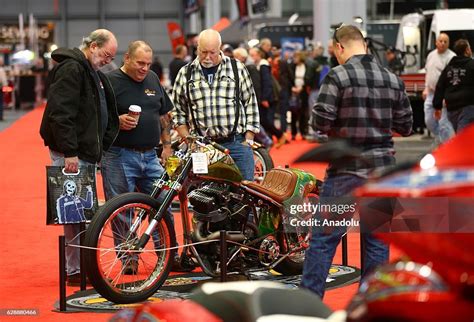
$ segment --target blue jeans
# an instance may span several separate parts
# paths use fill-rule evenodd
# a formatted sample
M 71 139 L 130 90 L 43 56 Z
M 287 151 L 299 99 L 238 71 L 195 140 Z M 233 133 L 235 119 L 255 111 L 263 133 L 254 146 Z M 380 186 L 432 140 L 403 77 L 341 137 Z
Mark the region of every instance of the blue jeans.
M 66 271 L 68 276 L 80 273 L 80 249 L 76 247 L 66 247 Z M 78 236 L 80 233 L 80 224 L 66 224 L 68 225 L 63 225 L 64 229 L 64 234 L 67 244 L 74 245 L 80 245 L 80 237 Z M 51 150 L 50 151 L 50 155 L 52 162 L 52 166 L 64 166 L 64 154 Z M 95 164 L 87 162 L 88 161 L 79 160 L 79 166 L 86 166 L 91 165 L 95 166 Z
M 138 152 L 124 148 L 112 146 L 104 155 L 101 164 L 101 169 L 103 177 L 104 188 L 106 199 L 108 200 L 117 195 L 129 192 L 139 191 L 149 195 L 153 189 L 153 184 L 155 180 L 160 178 L 164 171 L 159 161 L 154 149 L 144 152 Z
M 466 127 L 470 124 L 474 123 L 474 105 L 469 105 L 455 111 L 448 111 L 448 118 L 453 126 L 454 129 L 456 133 L 457 133 Z
M 117 195 L 129 192 L 139 191 L 146 194 L 151 194 L 154 181 L 160 178 L 164 170 L 159 161 L 154 149 L 144 152 L 138 152 L 124 148 L 112 146 L 108 151 L 104 153 L 101 164 L 101 170 L 103 178 L 103 185 L 107 201 Z M 116 218 L 121 221 L 113 224 L 114 233 L 119 236 L 123 236 L 123 230 L 127 230 L 130 226 L 131 216 L 126 214 L 121 214 Z M 168 208 L 167 215 L 174 223 L 172 212 Z M 116 245 L 123 242 L 115 238 Z
M 447 111 L 445 107 L 443 107 L 441 116 L 440 120 L 436 120 L 434 116 L 433 99 L 435 93 L 428 93 L 426 100 L 424 102 L 424 110 L 425 124 L 428 129 L 434 136 L 438 143 L 442 143 L 450 139 L 454 135 L 454 131 L 452 126 L 449 120 L 447 115 Z
M 242 175 L 244 180 L 253 181 L 254 177 L 255 166 L 253 152 L 250 146 L 243 144 L 244 140 L 244 135 L 238 135 L 235 137 L 235 141 L 231 142 L 222 143 L 221 145 L 230 150 L 230 155 L 236 164 L 240 171 Z
M 310 246 L 306 251 L 303 272 L 302 282 L 301 286 L 314 292 L 323 298 L 325 289 L 326 280 L 338 245 L 342 237 L 345 233 L 346 229 L 342 227 L 337 227 L 329 234 L 324 233 L 318 228 L 313 229 Z M 330 177 L 326 176 L 325 180 L 321 189 L 320 198 L 341 197 L 347 195 L 356 188 L 364 184 L 366 180 L 356 176 L 347 174 Z M 364 266 L 362 269 L 362 278 L 377 266 L 387 261 L 389 256 L 389 247 L 376 239 L 370 234 L 362 234 L 361 238 L 365 240 Z

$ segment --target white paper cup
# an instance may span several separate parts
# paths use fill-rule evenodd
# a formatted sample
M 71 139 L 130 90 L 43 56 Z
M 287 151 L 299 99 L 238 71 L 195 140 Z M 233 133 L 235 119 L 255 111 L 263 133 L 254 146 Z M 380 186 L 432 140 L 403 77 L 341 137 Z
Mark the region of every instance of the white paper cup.
M 141 107 L 137 105 L 130 105 L 128 114 L 136 119 L 137 122 L 137 124 L 141 113 Z

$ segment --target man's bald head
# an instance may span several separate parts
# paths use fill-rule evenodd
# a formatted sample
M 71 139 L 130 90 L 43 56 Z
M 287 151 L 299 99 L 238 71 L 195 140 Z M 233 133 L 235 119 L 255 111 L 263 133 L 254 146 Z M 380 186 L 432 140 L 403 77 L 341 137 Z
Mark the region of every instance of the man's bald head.
M 220 48 L 222 44 L 222 42 L 220 34 L 216 30 L 210 29 L 206 29 L 199 34 L 198 42 L 198 46 L 207 46 L 212 45 L 218 48 Z
M 440 33 L 436 41 L 436 46 L 438 53 L 442 54 L 443 53 L 449 48 L 449 36 L 445 33 Z
M 220 49 L 222 42 L 220 34 L 216 31 L 212 29 L 206 29 L 199 34 L 198 45 L 198 58 L 202 66 L 208 68 L 218 65 L 222 59 L 220 55 Z

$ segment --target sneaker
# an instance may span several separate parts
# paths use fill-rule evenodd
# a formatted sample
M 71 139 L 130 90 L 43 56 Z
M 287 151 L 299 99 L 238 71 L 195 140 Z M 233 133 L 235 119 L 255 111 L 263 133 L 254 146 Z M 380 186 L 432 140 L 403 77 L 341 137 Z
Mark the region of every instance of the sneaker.
M 124 275 L 136 275 L 138 272 L 138 262 L 134 261 L 132 261 L 127 264 L 126 265 L 123 272 Z

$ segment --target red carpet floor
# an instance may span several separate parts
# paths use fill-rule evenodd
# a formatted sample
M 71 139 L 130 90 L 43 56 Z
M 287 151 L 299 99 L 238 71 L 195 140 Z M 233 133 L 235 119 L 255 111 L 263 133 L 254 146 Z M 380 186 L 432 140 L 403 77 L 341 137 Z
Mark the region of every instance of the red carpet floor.
M 30 321 L 34 320 L 51 321 L 107 321 L 111 314 L 84 313 L 60 314 L 52 311 L 54 303 L 58 300 L 58 265 L 57 236 L 62 233 L 62 227 L 45 226 L 46 199 L 45 176 L 45 166 L 50 164 L 48 150 L 44 147 L 39 134 L 39 129 L 43 108 L 37 108 L 20 119 L 10 127 L 0 133 L 0 197 L 2 220 L 0 227 L 1 243 L 0 263 L 2 268 L 0 272 L 0 291 L 1 297 L 0 310 L 3 315 L 4 309 L 39 309 L 39 315 L 35 317 L 12 317 L 1 315 L 0 321 Z M 290 164 L 299 155 L 313 146 L 303 141 L 298 141 L 286 145 L 278 150 L 271 150 L 276 165 Z M 343 309 L 357 289 L 356 284 L 328 292 L 324 300 L 332 309 Z M 357 234 L 349 234 L 349 265 L 359 266 L 359 243 Z M 304 164 L 298 167 L 308 170 L 322 179 L 324 167 L 311 164 Z M 335 262 L 340 263 L 340 252 L 338 251 Z M 77 288 L 68 288 L 67 291 L 70 295 Z

